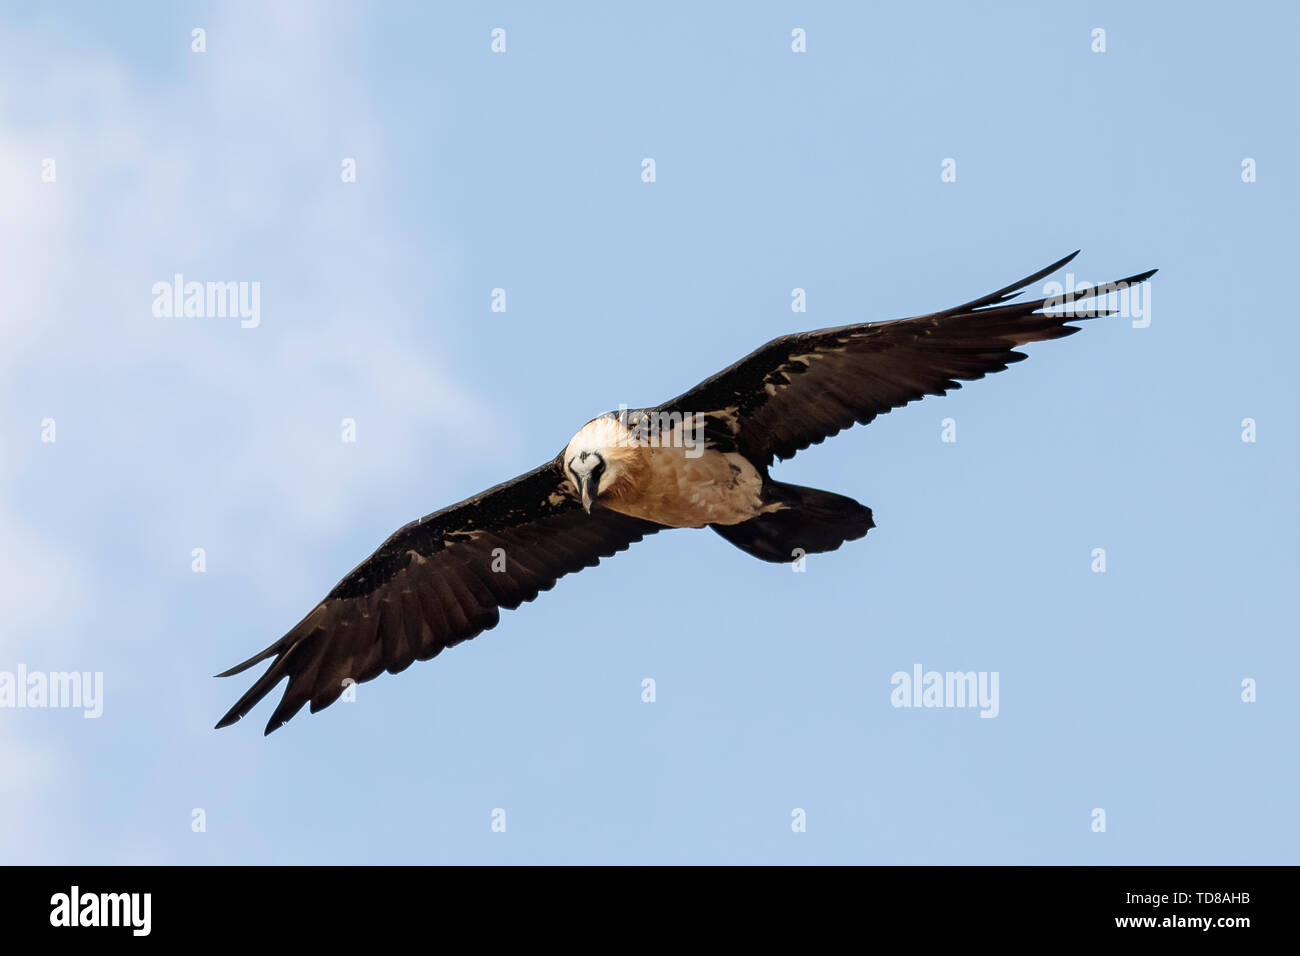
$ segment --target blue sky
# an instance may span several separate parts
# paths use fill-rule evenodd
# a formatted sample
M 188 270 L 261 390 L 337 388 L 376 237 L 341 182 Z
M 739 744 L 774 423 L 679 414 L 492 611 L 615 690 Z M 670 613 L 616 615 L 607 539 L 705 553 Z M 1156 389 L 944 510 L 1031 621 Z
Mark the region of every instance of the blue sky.
M 68 709 L 0 709 L 0 860 L 30 863 L 1297 863 L 1296 640 L 1297 322 L 1276 295 L 1291 279 L 1297 205 L 1292 5 L 1263 3 L 1246 14 L 1209 4 L 814 5 L 474 5 L 177 4 L 10 6 L 0 28 L 0 276 L 5 288 L 0 390 L 0 670 L 103 672 L 103 716 Z M 928 312 L 976 297 L 1082 247 L 1071 272 L 1097 282 L 1155 267 L 1149 327 L 1103 320 L 999 375 L 895 412 L 778 465 L 777 478 L 845 493 L 873 507 L 878 527 L 865 540 L 808 560 L 805 573 L 754 561 L 709 532 L 662 533 L 503 618 L 499 628 L 263 738 L 270 702 L 230 730 L 211 727 L 248 682 L 210 677 L 277 638 L 397 526 L 547 460 L 595 413 L 668 399 L 778 333 Z M 174 276 L 261 283 L 260 323 L 153 316 L 151 286 Z M 999 674 L 999 712 L 891 707 L 892 674 L 922 668 Z M 357 442 L 340 441 L 341 419 L 357 421 Z M 506 289 L 507 312 L 490 311 L 492 289 Z M 793 288 L 806 289 L 807 313 L 791 312 Z M 791 52 L 792 29 L 806 30 L 807 53 Z

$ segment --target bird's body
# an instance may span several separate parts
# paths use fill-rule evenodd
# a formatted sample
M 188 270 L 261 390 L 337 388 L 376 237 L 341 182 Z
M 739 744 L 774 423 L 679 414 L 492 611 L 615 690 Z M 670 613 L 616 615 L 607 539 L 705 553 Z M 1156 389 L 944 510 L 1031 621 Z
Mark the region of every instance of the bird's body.
M 229 676 L 273 657 L 272 664 L 217 725 L 233 724 L 287 676 L 290 682 L 265 731 L 269 734 L 309 702 L 313 713 L 335 701 L 349 684 L 396 672 L 497 625 L 500 608 L 513 609 L 553 586 L 560 577 L 589 566 L 662 529 L 710 527 L 738 548 L 765 561 L 782 562 L 835 549 L 874 528 L 872 510 L 843 495 L 781 483 L 770 476 L 769 466 L 842 430 L 930 394 L 940 394 L 1027 357 L 1014 347 L 1079 331 L 1065 322 L 1112 313 L 1104 310 L 1061 309 L 1147 280 L 1153 271 L 1063 297 L 1007 304 L 1021 290 L 1071 261 L 1073 255 L 1010 286 L 946 311 L 894 321 L 857 324 L 779 337 L 677 398 L 653 408 L 606 413 L 583 426 L 556 457 L 539 468 L 401 528 L 279 641 L 221 676 Z
M 616 479 L 603 485 L 599 501 L 601 507 L 673 528 L 702 528 L 713 524 L 734 525 L 763 513 L 763 476 L 742 454 L 707 448 L 692 442 L 689 428 L 677 422 L 664 429 L 653 425 L 644 429 L 633 423 L 653 414 L 652 409 L 626 413 L 609 413 L 588 423 L 571 440 L 562 456 L 566 462 L 588 450 L 613 460 L 619 471 Z

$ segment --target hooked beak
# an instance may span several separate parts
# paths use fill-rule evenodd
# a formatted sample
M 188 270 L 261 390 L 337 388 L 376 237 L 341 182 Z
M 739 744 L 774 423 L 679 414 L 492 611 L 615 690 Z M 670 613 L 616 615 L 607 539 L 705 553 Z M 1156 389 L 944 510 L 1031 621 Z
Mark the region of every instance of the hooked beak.
M 592 476 L 588 475 L 580 479 L 580 490 L 583 507 L 589 515 L 595 503 L 595 489 Z

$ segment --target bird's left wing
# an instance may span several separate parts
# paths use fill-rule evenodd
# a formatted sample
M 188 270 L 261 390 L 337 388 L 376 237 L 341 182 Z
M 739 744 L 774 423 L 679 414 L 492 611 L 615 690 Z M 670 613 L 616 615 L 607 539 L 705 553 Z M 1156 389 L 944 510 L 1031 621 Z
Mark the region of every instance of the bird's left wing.
M 857 324 L 779 337 L 652 412 L 703 421 L 704 438 L 711 448 L 742 453 L 754 464 L 765 468 L 776 458 L 786 459 L 852 425 L 869 423 L 877 416 L 928 395 L 939 395 L 960 387 L 959 381 L 978 379 L 1027 357 L 1015 348 L 1027 343 L 1063 337 L 1079 330 L 1066 322 L 1113 314 L 1107 307 L 1087 308 L 1075 304 L 1144 282 L 1155 270 L 1067 295 L 1010 303 L 1019 292 L 1072 261 L 1077 252 L 1009 286 L 941 312 L 892 321 Z
M 287 675 L 289 683 L 265 730 L 268 734 L 294 716 L 309 701 L 313 713 L 336 701 L 349 682 L 365 682 L 385 671 L 396 673 L 498 624 L 500 607 L 513 609 L 554 586 L 559 577 L 596 564 L 662 526 L 601 508 L 586 514 L 557 460 L 403 527 L 341 581 L 299 624 L 266 650 L 218 676 L 232 676 L 274 656 L 273 663 L 217 724 L 218 729 L 238 721 Z

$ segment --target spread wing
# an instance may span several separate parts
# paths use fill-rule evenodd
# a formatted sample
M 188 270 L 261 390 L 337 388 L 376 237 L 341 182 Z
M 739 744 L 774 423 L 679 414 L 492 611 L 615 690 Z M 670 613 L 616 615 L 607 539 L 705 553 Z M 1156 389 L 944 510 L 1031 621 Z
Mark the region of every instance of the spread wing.
M 941 395 L 960 386 L 958 380 L 974 380 L 1028 357 L 1014 348 L 1025 343 L 1068 336 L 1079 329 L 1064 322 L 1115 313 L 1107 309 L 1085 310 L 1072 305 L 1148 279 L 1155 269 L 1081 294 L 1005 304 L 1025 288 L 1071 262 L 1077 252 L 1012 285 L 945 311 L 894 321 L 858 324 L 779 337 L 655 411 L 705 417 L 704 436 L 712 448 L 740 452 L 761 468 L 779 458 L 784 459 L 856 423 L 866 424 L 881 414 L 928 395 Z
M 274 656 L 273 663 L 217 724 L 218 729 L 238 721 L 287 676 L 290 681 L 266 728 L 267 734 L 289 720 L 309 701 L 314 713 L 339 698 L 348 681 L 365 682 L 385 671 L 395 673 L 497 625 L 501 606 L 511 610 L 551 588 L 561 576 L 592 566 L 660 528 L 657 524 L 603 509 L 585 513 L 557 460 L 403 527 L 337 585 L 300 623 L 267 649 L 219 676 L 232 676 Z

